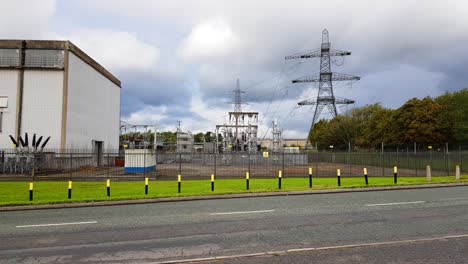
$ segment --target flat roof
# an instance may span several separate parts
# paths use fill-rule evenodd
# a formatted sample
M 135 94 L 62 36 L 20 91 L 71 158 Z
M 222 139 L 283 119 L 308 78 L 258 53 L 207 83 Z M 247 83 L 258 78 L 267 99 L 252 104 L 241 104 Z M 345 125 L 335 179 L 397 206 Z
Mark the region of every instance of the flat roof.
M 62 41 L 54 40 L 0 40 L 0 48 L 7 49 L 21 49 L 23 41 L 26 43 L 26 49 L 51 49 L 66 50 L 70 51 L 84 61 L 111 81 L 118 86 L 121 87 L 121 81 L 118 79 L 106 69 L 92 58 L 75 45 L 69 40 Z

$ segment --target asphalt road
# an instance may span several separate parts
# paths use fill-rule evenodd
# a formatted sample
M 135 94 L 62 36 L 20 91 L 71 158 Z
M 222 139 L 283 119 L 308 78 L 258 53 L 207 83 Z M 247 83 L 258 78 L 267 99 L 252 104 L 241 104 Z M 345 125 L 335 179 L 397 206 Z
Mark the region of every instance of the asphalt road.
M 367 263 L 468 263 L 468 222 L 468 187 L 449 187 L 447 188 L 291 196 L 217 200 L 80 208 L 6 212 L 0 212 L 0 263 L 144 263 L 258 253 L 263 255 L 256 257 L 232 258 L 206 262 L 215 263 Z M 294 252 L 305 248 L 313 248 L 308 251 Z

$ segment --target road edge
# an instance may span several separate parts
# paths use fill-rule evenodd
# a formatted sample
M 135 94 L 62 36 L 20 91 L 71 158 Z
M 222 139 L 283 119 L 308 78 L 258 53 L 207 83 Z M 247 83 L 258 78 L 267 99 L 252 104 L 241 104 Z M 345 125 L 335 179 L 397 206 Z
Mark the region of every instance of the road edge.
M 175 197 L 165 198 L 140 199 L 130 200 L 105 201 L 89 202 L 64 203 L 56 204 L 31 205 L 13 206 L 0 206 L 0 212 L 33 210 L 60 209 L 86 207 L 111 206 L 141 204 L 175 202 L 198 201 L 209 200 L 232 199 L 242 198 L 265 197 L 285 196 L 306 195 L 314 195 L 340 193 L 365 192 L 385 191 L 404 190 L 420 189 L 443 188 L 468 186 L 468 183 L 452 183 L 448 184 L 436 184 L 414 185 L 387 187 L 376 187 L 360 188 L 338 189 L 322 190 L 300 191 L 278 192 L 250 193 L 232 194 L 225 194 L 201 196 Z

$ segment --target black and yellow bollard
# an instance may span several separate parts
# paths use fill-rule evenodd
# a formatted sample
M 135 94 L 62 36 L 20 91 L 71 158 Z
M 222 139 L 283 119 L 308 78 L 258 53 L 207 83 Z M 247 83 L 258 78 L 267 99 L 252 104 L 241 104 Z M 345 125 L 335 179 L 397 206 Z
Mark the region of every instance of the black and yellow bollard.
M 249 190 L 250 186 L 249 185 L 249 179 L 250 177 L 249 172 L 246 172 L 246 190 Z
M 70 179 L 68 182 L 68 199 L 71 199 L 72 197 L 72 182 Z
M 35 176 L 35 167 L 33 166 L 31 174 L 31 181 L 29 185 L 29 201 L 33 201 L 33 188 Z
M 337 169 L 337 180 L 338 186 L 341 186 L 341 170 L 339 169 Z
M 211 191 L 213 192 L 215 189 L 215 183 L 214 180 L 215 182 L 215 177 L 213 173 L 211 176 Z
M 309 167 L 309 175 L 308 173 L 309 177 L 309 188 L 312 188 L 313 187 L 312 176 L 313 171 L 311 167 Z
M 363 169 L 364 173 L 365 184 L 368 185 L 368 173 L 367 168 L 365 168 Z
M 149 181 L 148 177 L 145 177 L 145 195 L 149 194 L 148 193 L 148 187 Z
M 282 187 L 282 172 L 283 171 L 279 170 L 278 177 L 278 189 L 281 189 Z
M 398 175 L 398 170 L 397 166 L 394 166 L 394 184 L 397 184 L 398 178 L 397 180 L 398 176 L 397 173 Z
M 182 178 L 180 174 L 178 176 L 178 193 L 181 193 L 181 182 Z
M 29 185 L 29 201 L 33 201 L 33 184 L 34 186 L 33 182 L 30 182 Z
M 110 197 L 110 179 L 108 179 L 106 180 L 107 192 L 107 196 Z

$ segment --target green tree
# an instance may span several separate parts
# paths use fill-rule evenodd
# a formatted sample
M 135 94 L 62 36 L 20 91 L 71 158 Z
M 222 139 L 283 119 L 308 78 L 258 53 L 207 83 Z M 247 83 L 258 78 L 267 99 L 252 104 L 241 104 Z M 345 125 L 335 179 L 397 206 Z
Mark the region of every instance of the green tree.
M 447 142 L 453 143 L 464 144 L 468 144 L 468 87 L 457 92 L 451 93 L 447 93 L 443 95 L 436 98 L 436 103 L 437 102 L 443 106 L 443 112 L 442 117 L 444 121 L 444 129 L 451 130 L 452 138 L 449 138 Z
M 199 143 L 204 142 L 204 135 L 205 137 L 204 133 L 201 132 L 194 135 L 194 142 Z
M 415 142 L 422 144 L 431 144 L 444 142 L 451 137 L 450 131 L 447 131 L 443 118 L 443 106 L 429 97 L 427 97 L 421 100 L 414 98 L 406 102 L 403 106 L 396 110 L 392 126 L 393 130 L 392 133 L 395 137 L 392 143 L 399 144 L 411 144 Z

